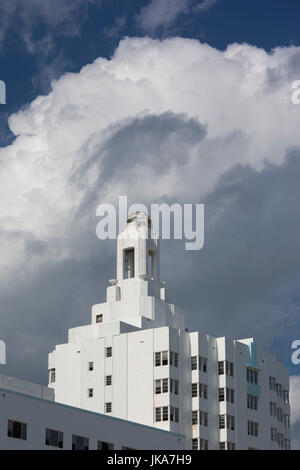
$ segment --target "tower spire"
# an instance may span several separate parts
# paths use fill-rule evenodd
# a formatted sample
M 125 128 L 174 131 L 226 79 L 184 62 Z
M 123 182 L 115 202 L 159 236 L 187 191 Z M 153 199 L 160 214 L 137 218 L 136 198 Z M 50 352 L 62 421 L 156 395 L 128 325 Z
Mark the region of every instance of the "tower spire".
M 136 212 L 128 217 L 125 229 L 118 235 L 117 258 L 117 277 L 118 281 L 135 278 L 136 279 L 159 281 L 159 239 L 152 233 L 151 220 L 149 216 L 143 212 Z

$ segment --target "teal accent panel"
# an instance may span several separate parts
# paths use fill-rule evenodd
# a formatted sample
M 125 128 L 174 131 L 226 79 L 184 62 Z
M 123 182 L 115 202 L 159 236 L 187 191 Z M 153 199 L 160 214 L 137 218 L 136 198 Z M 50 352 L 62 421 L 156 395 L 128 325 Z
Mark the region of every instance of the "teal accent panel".
M 247 393 L 255 396 L 258 397 L 260 396 L 261 387 L 259 385 L 255 384 L 254 384 L 247 382 Z
M 248 366 L 256 369 L 259 370 L 259 367 L 257 366 L 256 353 L 256 345 L 254 341 L 252 341 L 249 345 L 249 363 L 246 365 Z
M 256 361 L 256 345 L 253 340 L 253 342 L 251 342 L 250 347 L 250 362 L 255 368 L 257 364 Z

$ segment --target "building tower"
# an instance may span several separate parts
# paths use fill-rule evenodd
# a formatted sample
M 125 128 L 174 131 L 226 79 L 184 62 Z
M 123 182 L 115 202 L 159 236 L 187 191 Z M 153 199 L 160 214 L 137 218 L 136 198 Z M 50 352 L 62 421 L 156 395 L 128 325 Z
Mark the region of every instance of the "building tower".
M 188 332 L 185 326 L 185 316 L 181 308 L 168 302 L 165 283 L 160 281 L 159 264 L 159 241 L 152 231 L 150 218 L 139 211 L 129 217 L 124 231 L 118 235 L 117 250 L 117 278 L 110 281 L 106 302 L 92 306 L 91 324 L 69 330 L 68 343 L 56 346 L 55 350 L 49 354 L 49 386 L 55 389 L 55 401 L 185 435 L 185 449 L 288 449 L 290 445 L 289 422 L 289 374 L 273 356 L 256 349 L 253 339 L 235 340 L 214 337 L 200 332 Z

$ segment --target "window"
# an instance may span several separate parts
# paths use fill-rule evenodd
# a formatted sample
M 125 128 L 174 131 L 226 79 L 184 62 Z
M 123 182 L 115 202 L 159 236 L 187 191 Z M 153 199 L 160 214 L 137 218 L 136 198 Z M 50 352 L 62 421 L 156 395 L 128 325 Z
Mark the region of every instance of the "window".
M 200 439 L 200 450 L 208 450 L 208 440 L 204 439 Z
M 248 394 L 247 397 L 247 408 L 253 410 L 257 410 L 258 408 L 258 397 L 254 396 L 250 394 Z
M 275 386 L 276 380 L 275 378 L 270 376 L 269 379 L 269 386 L 270 390 L 275 390 Z
M 128 248 L 124 250 L 124 262 L 123 260 L 124 266 L 124 271 L 123 275 L 124 279 L 128 279 L 136 277 L 135 276 L 135 252 L 134 248 Z
M 233 377 L 234 375 L 234 364 L 232 362 L 226 361 L 226 375 L 231 376 Z
M 170 357 L 170 365 L 173 365 L 174 363 L 174 354 L 171 350 L 169 355 Z
M 88 371 L 93 371 L 94 369 L 94 363 L 93 362 L 89 362 L 88 365 Z
M 165 366 L 163 365 L 168 365 L 168 351 L 163 351 L 162 354 L 162 365 Z
M 206 384 L 201 384 L 200 382 L 199 387 L 199 397 L 202 398 L 207 399 L 208 392 L 208 388 Z
M 160 408 L 162 407 L 155 408 L 155 421 L 157 422 L 164 421 L 168 421 L 170 418 L 170 421 L 177 422 L 178 424 L 179 420 L 179 412 L 178 408 L 165 406 L 164 407 Z
M 161 366 L 161 354 L 160 352 L 156 352 L 155 355 L 155 366 Z
M 204 426 L 207 427 L 208 425 L 208 413 L 205 411 L 200 410 L 199 415 L 200 418 L 199 421 L 200 426 Z
M 283 415 L 284 421 L 284 426 L 290 428 L 290 416 L 286 414 Z
M 219 429 L 225 429 L 225 427 L 228 429 L 234 430 L 235 428 L 235 417 L 231 415 L 219 415 Z
M 58 431 L 49 429 L 46 429 L 45 444 L 45 445 L 50 446 L 61 448 L 63 448 L 63 432 Z
M 226 392 L 226 401 L 229 402 L 234 403 L 234 390 L 229 388 L 219 388 L 219 402 L 221 402 L 225 401 L 225 390 Z
M 72 437 L 72 450 L 89 450 L 89 439 L 85 437 L 74 435 Z
M 199 370 L 203 372 L 207 372 L 207 358 L 203 357 L 199 357 Z
M 280 397 L 282 397 L 282 385 L 277 383 L 275 385 L 277 395 Z
M 227 450 L 235 450 L 236 448 L 235 443 L 227 442 Z
M 218 364 L 218 374 L 220 375 L 224 375 L 224 361 L 219 361 Z
M 9 420 L 8 423 L 8 429 L 7 436 L 13 438 L 25 440 L 27 440 L 27 424 L 25 423 Z
M 222 450 L 235 450 L 236 448 L 236 447 L 235 443 L 229 442 L 220 442 L 219 445 L 219 449 Z
M 271 441 L 273 442 L 277 442 L 278 440 L 278 433 L 276 428 L 271 427 Z
M 225 415 L 219 415 L 219 429 L 225 429 Z
M 219 361 L 218 364 L 218 374 L 220 375 L 224 375 L 225 368 L 224 367 L 224 362 L 225 362 L 226 371 L 226 375 L 234 377 L 234 364 L 231 362 L 227 361 Z
M 107 347 L 106 350 L 106 357 L 112 357 L 112 347 Z
M 175 352 L 174 355 L 174 366 L 177 367 L 178 367 L 178 363 L 179 357 L 178 353 Z
M 285 439 L 285 450 L 291 450 L 291 443 L 289 439 Z
M 197 425 L 198 423 L 198 411 L 192 411 L 192 425 Z
M 162 366 L 170 364 L 176 367 L 178 367 L 178 353 L 177 353 L 170 351 L 165 351 L 161 352 L 156 352 L 154 358 L 155 356 L 155 366 Z
M 195 356 L 191 358 L 192 366 L 192 370 L 194 370 L 199 369 L 200 371 L 207 372 L 207 358 Z
M 235 428 L 235 417 L 231 415 L 227 415 L 227 429 L 229 429 L 234 430 Z
M 155 380 L 155 394 L 161 394 L 161 380 L 159 379 L 160 380 Z
M 258 375 L 257 371 L 251 368 L 247 367 L 247 382 L 255 384 L 259 383 L 258 382 Z
M 107 375 L 106 378 L 106 382 L 105 380 L 106 386 L 111 386 L 112 384 L 112 377 L 111 375 Z
M 257 437 L 258 435 L 258 423 L 250 421 L 248 421 L 248 435 L 249 435 Z
M 289 391 L 285 390 L 283 390 L 283 398 L 285 403 L 289 403 Z
M 55 368 L 51 368 L 50 370 L 49 368 L 49 383 L 51 383 L 55 382 L 56 378 L 56 370 Z
M 276 403 L 274 402 L 270 402 L 270 415 L 273 416 L 277 416 L 277 410 Z
M 111 413 L 112 411 L 112 403 L 110 402 L 106 402 L 105 405 L 105 412 L 107 413 Z
M 191 356 L 191 370 L 197 370 L 197 356 L 193 356 L 192 358 Z
M 284 448 L 284 438 L 283 434 L 278 433 L 278 444 L 280 448 Z
M 226 398 L 227 402 L 235 403 L 234 402 L 234 390 L 229 388 L 226 388 Z
M 96 314 L 96 323 L 102 323 L 103 321 L 103 315 L 102 314 L 98 314 L 97 316 Z
M 159 379 L 155 380 L 155 387 L 154 385 L 155 394 L 167 393 L 169 392 L 178 395 L 179 385 L 179 381 L 171 378 L 172 379 L 165 378 L 163 379 Z
M 192 439 L 192 450 L 198 450 L 198 439 Z
M 113 450 L 114 448 L 114 444 L 102 441 L 98 441 L 98 444 L 97 449 L 100 450 Z
M 279 408 L 277 408 L 277 417 L 280 422 L 283 422 L 283 410 Z
M 88 396 L 89 398 L 93 397 L 93 388 L 89 388 L 88 391 Z
M 192 397 L 197 397 L 198 395 L 198 385 L 197 383 L 193 383 L 192 386 Z

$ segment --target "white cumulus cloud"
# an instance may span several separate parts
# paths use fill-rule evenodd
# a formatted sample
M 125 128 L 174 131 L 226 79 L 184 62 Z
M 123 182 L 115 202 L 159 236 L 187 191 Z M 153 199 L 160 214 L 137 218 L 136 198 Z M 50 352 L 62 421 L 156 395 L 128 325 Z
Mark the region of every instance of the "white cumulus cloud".
M 192 119 L 206 128 L 206 136 L 183 140 L 182 161 L 174 159 L 174 152 L 180 143 L 180 127 L 170 134 L 166 133 L 159 149 L 149 149 L 151 159 L 146 158 L 143 137 L 147 139 L 145 129 L 139 145 L 137 136 L 136 147 L 139 154 L 136 158 L 136 165 L 125 168 L 117 183 L 122 190 L 126 190 L 126 179 L 139 168 L 139 174 L 145 176 L 146 185 L 137 178 L 134 190 L 137 196 L 146 191 L 148 196 L 154 193 L 153 183 L 158 198 L 160 194 L 178 195 L 185 199 L 202 197 L 215 186 L 218 178 L 236 164 L 248 165 L 260 171 L 266 162 L 283 163 L 286 149 L 299 144 L 299 109 L 291 103 L 288 71 L 293 69 L 293 59 L 296 65 L 300 52 L 298 48 L 278 49 L 271 54 L 252 46 L 233 44 L 223 52 L 194 40 L 176 38 L 160 42 L 146 38 L 122 40 L 111 61 L 100 58 L 77 74 L 66 74 L 53 84 L 52 93 L 37 98 L 25 109 L 10 117 L 9 125 L 16 138 L 12 145 L 0 149 L 1 165 L 1 224 L 4 230 L 31 232 L 38 237 L 58 237 L 69 232 L 67 222 L 101 173 L 103 163 L 109 156 L 106 144 L 134 119 L 142 120 L 147 116 L 158 116 L 169 112 Z M 147 179 L 147 173 L 153 169 L 152 163 L 161 156 L 153 151 L 164 152 L 169 162 L 168 172 L 158 175 L 155 181 Z M 108 181 L 102 181 L 99 190 L 105 186 L 107 195 L 111 195 Z M 124 154 L 119 156 L 125 162 L 131 156 Z M 149 133 L 153 122 L 149 120 Z
M 286 71 L 292 68 L 300 52 L 297 48 L 279 49 L 270 54 L 253 46 L 232 44 L 224 53 L 194 40 L 176 38 L 160 42 L 146 38 L 122 40 L 111 61 L 100 58 L 77 74 L 66 74 L 53 84 L 52 93 L 37 98 L 25 109 L 10 117 L 9 125 L 16 138 L 12 145 L 0 149 L 1 167 L 1 216 L 2 235 L 7 248 L 0 262 L 10 267 L 22 262 L 24 251 L 23 240 L 30 236 L 53 241 L 69 236 L 70 219 L 97 180 L 98 189 L 111 198 L 113 189 L 128 192 L 126 182 L 135 174 L 135 197 L 167 194 L 172 197 L 175 193 L 183 199 L 204 197 L 207 192 L 213 189 L 219 177 L 236 164 L 250 165 L 257 170 L 262 169 L 266 161 L 281 164 L 288 148 L 299 143 L 298 124 L 298 108 L 291 104 L 289 78 Z M 180 148 L 180 128 L 165 134 L 159 148 L 149 148 L 151 159 L 146 158 L 143 138 L 147 139 L 147 130 L 135 141 L 137 152 L 135 164 L 124 168 L 123 179 L 120 174 L 112 187 L 107 180 L 100 181 L 103 162 L 110 157 L 106 144 L 134 119 L 142 120 L 147 116 L 158 116 L 168 112 L 195 120 L 206 128 L 206 137 L 182 140 L 182 162 L 174 159 L 174 152 Z M 161 156 L 154 152 L 164 153 L 169 162 L 168 171 L 160 174 L 153 180 L 147 177 L 153 170 L 152 162 Z M 122 154 L 119 158 L 126 162 L 130 155 Z M 149 131 L 151 136 L 153 122 L 149 121 Z
M 54 266 L 74 259 L 77 263 L 95 257 L 96 206 L 102 202 L 115 202 L 120 194 L 127 194 L 132 203 L 164 200 L 186 202 L 205 202 L 210 193 L 217 190 L 220 179 L 238 165 L 249 167 L 253 178 L 271 164 L 278 168 L 284 164 L 287 151 L 299 145 L 299 108 L 291 103 L 291 82 L 300 76 L 300 47 L 278 48 L 270 53 L 246 44 L 232 44 L 223 52 L 195 40 L 176 38 L 160 41 L 147 38 L 128 38 L 122 41 L 110 60 L 99 58 L 76 74 L 65 74 L 52 84 L 52 91 L 47 95 L 38 97 L 24 109 L 9 117 L 9 125 L 16 138 L 10 146 L 0 148 L 0 224 L 1 254 L 0 261 L 1 293 L 11 299 L 15 299 L 15 290 L 11 290 L 21 279 L 42 278 L 41 273 L 53 272 Z M 223 214 L 216 207 L 215 224 Z M 23 288 L 33 298 L 35 283 L 30 290 Z M 233 222 L 238 209 L 242 215 L 244 209 L 234 207 Z M 269 214 L 262 215 L 262 222 L 267 223 Z M 223 207 L 231 202 L 228 195 Z M 66 280 L 63 276 L 60 284 L 65 286 Z M 277 205 L 276 192 L 272 201 Z M 7 302 L 7 312 L 13 303 Z M 238 197 L 243 199 L 242 187 Z M 268 275 L 268 283 L 275 277 Z M 59 279 L 58 273 L 50 279 Z M 242 278 L 238 274 L 235 283 Z M 263 190 L 260 184 L 258 194 Z

